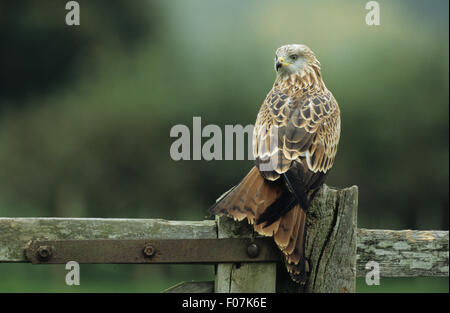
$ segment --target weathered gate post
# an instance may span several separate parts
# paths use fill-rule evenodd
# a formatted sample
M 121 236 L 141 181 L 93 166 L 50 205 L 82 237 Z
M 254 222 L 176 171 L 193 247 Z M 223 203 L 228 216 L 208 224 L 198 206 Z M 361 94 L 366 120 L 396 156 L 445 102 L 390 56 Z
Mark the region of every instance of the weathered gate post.
M 358 195 L 358 186 L 338 190 L 324 185 L 314 199 L 308 212 L 306 244 L 306 256 L 310 270 L 309 278 L 306 284 L 302 286 L 291 281 L 282 262 L 277 265 L 273 263 L 258 264 L 254 263 L 232 264 L 218 264 L 216 271 L 215 292 L 297 292 L 322 293 L 355 292 L 356 272 L 357 217 Z M 234 237 L 249 237 L 252 233 L 251 227 L 246 221 L 238 223 L 229 218 L 221 217 L 218 221 L 219 238 Z

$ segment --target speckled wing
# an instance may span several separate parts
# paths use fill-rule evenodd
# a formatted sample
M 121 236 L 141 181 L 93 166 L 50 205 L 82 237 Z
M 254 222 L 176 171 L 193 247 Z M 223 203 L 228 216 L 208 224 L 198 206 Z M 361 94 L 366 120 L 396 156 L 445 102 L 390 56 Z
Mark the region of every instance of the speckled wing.
M 308 170 L 314 173 L 325 173 L 332 167 L 337 150 L 340 134 L 340 113 L 338 105 L 331 92 L 326 89 L 320 90 L 313 88 L 291 88 L 284 90 L 274 87 L 267 96 L 258 114 L 253 133 L 253 153 L 257 167 L 267 180 L 276 180 L 282 174 L 288 171 L 291 167 L 293 162 L 299 162 L 306 165 Z

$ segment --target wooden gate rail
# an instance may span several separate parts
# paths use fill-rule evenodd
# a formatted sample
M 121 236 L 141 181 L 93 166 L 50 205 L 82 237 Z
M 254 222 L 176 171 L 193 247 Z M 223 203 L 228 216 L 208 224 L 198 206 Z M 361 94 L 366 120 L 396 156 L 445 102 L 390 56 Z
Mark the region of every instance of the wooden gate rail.
M 354 292 L 354 280 L 355 276 L 364 277 L 368 271 L 366 264 L 371 261 L 380 263 L 380 277 L 449 277 L 449 231 L 385 230 L 356 229 L 357 187 L 338 190 L 324 186 L 316 197 L 311 207 L 307 223 L 308 230 L 306 254 L 309 260 L 313 263 L 310 280 L 303 290 L 309 292 L 338 292 L 343 291 Z M 118 241 L 127 239 L 131 242 L 138 240 L 162 241 L 177 239 L 185 240 L 235 238 L 250 238 L 254 236 L 247 222 L 237 223 L 230 219 L 223 217 L 215 220 L 195 221 L 170 221 L 158 219 L 115 219 L 93 218 L 0 218 L 0 262 L 30 262 L 25 253 L 32 243 L 40 240 L 55 241 L 61 240 L 80 241 L 99 240 Z M 274 262 L 259 263 L 247 262 L 238 265 L 234 263 L 224 263 L 217 262 L 216 277 L 214 291 L 219 292 L 259 292 L 296 291 L 284 273 L 284 268 Z M 198 284 L 191 284 L 190 291 L 212 291 L 211 283 L 203 282 Z M 104 263 L 121 263 L 113 257 Z M 191 254 L 191 259 L 186 259 L 186 263 L 192 263 L 195 254 Z M 177 292 L 184 289 L 176 285 L 172 290 Z M 178 254 L 176 263 L 184 263 Z M 171 262 L 170 257 L 164 262 Z M 284 279 L 285 285 L 279 282 Z

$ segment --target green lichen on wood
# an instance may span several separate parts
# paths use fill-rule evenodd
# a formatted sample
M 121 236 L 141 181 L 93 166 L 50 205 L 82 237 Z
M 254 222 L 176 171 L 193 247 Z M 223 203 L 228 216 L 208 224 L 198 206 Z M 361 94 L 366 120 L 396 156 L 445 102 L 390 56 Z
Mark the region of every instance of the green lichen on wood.
M 358 242 L 357 246 L 358 252 L 357 260 L 358 268 L 358 276 L 364 276 L 365 272 L 365 264 L 370 261 L 374 261 L 380 264 L 380 277 L 405 277 L 448 276 L 449 272 L 449 236 L 448 231 L 427 231 L 405 230 L 399 231 L 358 229 Z
M 211 239 L 217 237 L 216 221 L 168 221 L 160 219 L 113 219 L 91 218 L 0 218 L 0 262 L 25 262 L 24 249 L 31 240 L 42 239 L 50 240 L 67 239 L 83 240 L 86 239 L 144 239 L 148 238 L 157 239 Z

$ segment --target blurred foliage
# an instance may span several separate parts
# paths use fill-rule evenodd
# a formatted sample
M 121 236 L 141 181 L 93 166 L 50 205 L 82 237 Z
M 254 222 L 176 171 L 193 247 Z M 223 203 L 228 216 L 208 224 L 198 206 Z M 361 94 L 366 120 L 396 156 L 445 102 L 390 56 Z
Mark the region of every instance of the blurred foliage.
M 81 1 L 81 26 L 75 28 L 64 25 L 65 7 L 32 1 L 0 2 L 0 171 L 0 216 L 116 217 L 186 219 L 202 220 L 210 204 L 224 191 L 240 180 L 252 165 L 252 161 L 172 161 L 168 150 L 174 139 L 169 137 L 171 126 L 183 123 L 192 129 L 192 116 L 201 116 L 203 125 L 253 124 L 260 105 L 274 80 L 273 55 L 276 48 L 287 43 L 305 43 L 315 51 L 322 64 L 324 80 L 339 102 L 342 113 L 342 137 L 336 162 L 327 184 L 340 187 L 358 185 L 360 190 L 358 223 L 360 227 L 395 229 L 448 229 L 448 189 L 449 185 L 448 132 L 448 1 L 438 1 L 426 6 L 420 1 L 381 1 L 381 26 L 371 28 L 364 23 L 364 3 L 355 1 L 278 2 L 262 1 L 169 1 L 149 2 L 135 1 Z M 197 266 L 191 279 L 212 275 Z M 178 272 L 164 271 L 166 281 L 172 281 Z M 2 285 L 10 287 L 15 276 L 10 274 Z M 1 264 L 0 277 L 10 272 Z
M 143 36 L 152 34 L 156 18 L 148 2 L 119 0 L 111 1 L 77 1 L 83 9 L 83 27 L 77 28 L 69 28 L 65 23 L 65 6 L 68 1 L 42 1 L 21 0 L 17 1 L 0 1 L 0 36 L 2 48 L 0 50 L 0 109 L 17 107 L 34 104 L 32 98 L 51 92 L 65 84 L 75 82 L 73 74 L 77 66 L 96 66 L 96 59 L 104 50 L 113 49 L 132 49 Z

